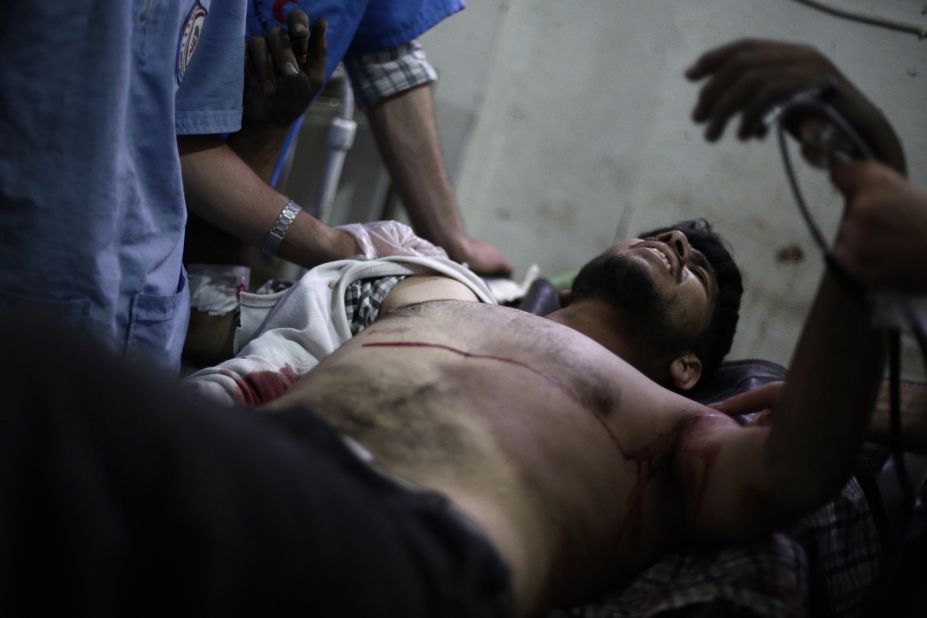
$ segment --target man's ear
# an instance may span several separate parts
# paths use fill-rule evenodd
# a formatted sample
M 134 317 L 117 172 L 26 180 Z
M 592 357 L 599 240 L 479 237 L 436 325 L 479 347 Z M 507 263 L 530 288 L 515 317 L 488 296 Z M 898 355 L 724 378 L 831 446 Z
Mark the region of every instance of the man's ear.
M 559 294 L 559 303 L 561 308 L 567 307 L 572 301 L 572 290 L 568 288 L 569 289 L 562 290 Z
M 694 387 L 698 382 L 702 374 L 702 364 L 699 358 L 693 353 L 687 353 L 671 361 L 669 368 L 670 379 L 679 391 L 687 391 Z

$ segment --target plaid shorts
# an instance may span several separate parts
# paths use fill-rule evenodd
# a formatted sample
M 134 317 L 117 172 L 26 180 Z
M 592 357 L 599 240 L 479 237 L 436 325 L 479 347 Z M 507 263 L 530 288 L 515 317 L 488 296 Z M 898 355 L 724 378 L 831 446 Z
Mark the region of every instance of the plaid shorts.
M 383 277 L 363 279 L 355 281 L 349 285 L 345 293 L 345 311 L 347 319 L 350 323 L 352 336 L 355 336 L 375 321 L 379 315 L 382 304 L 386 297 L 395 286 L 406 277 L 402 276 L 387 276 Z

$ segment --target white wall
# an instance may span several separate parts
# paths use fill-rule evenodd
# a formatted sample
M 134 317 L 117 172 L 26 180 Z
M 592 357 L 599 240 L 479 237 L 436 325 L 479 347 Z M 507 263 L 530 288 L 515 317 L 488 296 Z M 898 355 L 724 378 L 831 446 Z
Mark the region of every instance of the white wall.
M 616 238 L 686 217 L 705 216 L 729 239 L 745 273 L 747 291 L 733 356 L 759 356 L 787 363 L 822 264 L 799 217 L 785 181 L 777 149 L 772 142 L 744 144 L 731 139 L 709 146 L 688 118 L 699 90 L 682 77 L 683 71 L 706 49 L 744 36 L 815 43 L 893 119 L 906 147 L 912 177 L 927 185 L 927 46 L 918 37 L 842 20 L 788 0 L 513 0 L 503 5 L 481 106 L 455 179 L 471 233 L 502 246 L 521 271 L 537 262 L 548 275 L 575 268 Z M 839 205 L 820 173 L 805 174 L 824 229 L 834 230 Z M 923 2 L 843 0 L 844 4 L 927 23 Z M 455 66 L 441 66 L 446 80 L 454 79 Z M 457 63 L 467 64 L 466 54 L 458 54 Z M 453 18 L 459 28 L 468 15 Z M 802 259 L 783 259 L 800 252 Z

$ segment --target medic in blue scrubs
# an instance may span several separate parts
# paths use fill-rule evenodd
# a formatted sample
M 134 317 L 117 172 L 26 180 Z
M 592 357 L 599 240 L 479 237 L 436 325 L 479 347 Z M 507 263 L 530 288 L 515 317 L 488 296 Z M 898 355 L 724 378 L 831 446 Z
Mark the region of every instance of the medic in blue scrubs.
M 93 0 L 38 0 L 0 3 L 0 85 L 0 306 L 17 305 L 48 314 L 92 333 L 119 353 L 138 355 L 176 369 L 187 326 L 189 299 L 181 259 L 186 213 L 176 135 L 235 132 L 240 126 L 245 3 L 232 0 L 119 1 Z

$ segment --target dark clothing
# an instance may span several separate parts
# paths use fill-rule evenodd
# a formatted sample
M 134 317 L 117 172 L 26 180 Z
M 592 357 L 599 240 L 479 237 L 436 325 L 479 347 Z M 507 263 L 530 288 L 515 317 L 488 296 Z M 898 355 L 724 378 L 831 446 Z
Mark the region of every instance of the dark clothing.
M 513 614 L 509 574 L 495 551 L 479 533 L 464 525 L 444 498 L 434 493 L 407 491 L 374 471 L 348 450 L 332 428 L 309 411 L 296 409 L 273 415 L 215 405 L 109 355 L 99 348 L 58 329 L 24 324 L 18 317 L 1 335 L 6 343 L 0 362 L 0 615 L 184 616 L 189 615 L 255 616 L 285 610 L 287 615 L 327 616 L 500 616 Z M 34 345 L 35 333 L 45 332 L 56 345 Z

